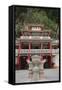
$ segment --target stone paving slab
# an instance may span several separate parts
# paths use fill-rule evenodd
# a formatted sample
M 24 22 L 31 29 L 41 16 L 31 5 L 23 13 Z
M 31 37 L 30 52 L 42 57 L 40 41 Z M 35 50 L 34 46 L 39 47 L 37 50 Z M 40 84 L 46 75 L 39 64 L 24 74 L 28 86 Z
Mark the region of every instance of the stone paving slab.
M 44 73 L 45 76 L 46 77 L 40 80 L 35 81 L 37 80 L 30 80 L 28 74 L 28 70 L 16 70 L 15 72 L 16 78 L 15 76 L 16 82 L 16 83 L 20 83 L 29 82 L 37 82 L 50 81 L 55 81 L 59 80 L 59 69 L 58 68 L 56 69 L 45 69 L 44 71 L 45 75 Z

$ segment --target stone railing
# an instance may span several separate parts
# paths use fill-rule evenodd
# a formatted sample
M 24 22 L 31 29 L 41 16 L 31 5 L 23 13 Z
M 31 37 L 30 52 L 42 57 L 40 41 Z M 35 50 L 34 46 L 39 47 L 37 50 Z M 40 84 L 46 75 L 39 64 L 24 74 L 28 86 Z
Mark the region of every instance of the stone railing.
M 30 50 L 28 49 L 21 49 L 20 52 L 20 54 L 27 54 L 29 52 L 30 53 L 32 54 L 36 54 L 45 53 L 50 53 L 55 54 L 59 53 L 59 49 L 31 49 L 30 52 L 29 51 Z M 18 49 L 16 49 L 16 54 L 18 54 Z

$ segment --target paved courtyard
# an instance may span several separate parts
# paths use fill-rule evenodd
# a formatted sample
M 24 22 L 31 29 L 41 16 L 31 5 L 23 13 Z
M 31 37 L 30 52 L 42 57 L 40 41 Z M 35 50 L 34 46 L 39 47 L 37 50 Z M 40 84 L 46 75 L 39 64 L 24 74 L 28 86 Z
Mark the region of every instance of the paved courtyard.
M 42 81 L 40 82 L 47 81 L 55 81 L 59 80 L 59 69 L 58 68 L 56 69 L 45 69 L 44 71 L 45 75 L 44 73 L 45 77 L 46 78 L 39 80 L 36 81 L 38 82 Z M 16 70 L 15 72 L 16 78 L 15 76 L 16 82 L 16 83 L 20 83 L 29 82 L 37 82 L 33 80 L 31 80 L 29 79 L 28 74 L 28 70 Z

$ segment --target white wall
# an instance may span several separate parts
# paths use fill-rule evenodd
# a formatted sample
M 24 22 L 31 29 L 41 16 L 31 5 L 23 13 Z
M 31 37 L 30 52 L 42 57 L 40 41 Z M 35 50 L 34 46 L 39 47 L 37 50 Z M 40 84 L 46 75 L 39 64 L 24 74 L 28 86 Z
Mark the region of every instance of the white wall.
M 28 90 L 41 90 L 39 89 L 46 90 L 52 90 L 56 89 L 57 90 L 61 90 L 62 86 L 61 84 L 62 84 L 62 83 L 57 83 L 47 84 L 42 84 L 30 85 L 26 85 L 22 86 L 24 85 L 14 86 L 10 85 L 7 83 L 8 79 L 8 6 L 14 4 L 25 5 L 29 5 L 27 4 L 32 5 L 48 6 L 52 7 L 50 6 L 57 7 L 62 7 L 62 0 L 0 0 L 0 90 L 5 90 L 6 88 L 6 90 L 10 89 L 17 90 L 25 90 L 23 89 Z

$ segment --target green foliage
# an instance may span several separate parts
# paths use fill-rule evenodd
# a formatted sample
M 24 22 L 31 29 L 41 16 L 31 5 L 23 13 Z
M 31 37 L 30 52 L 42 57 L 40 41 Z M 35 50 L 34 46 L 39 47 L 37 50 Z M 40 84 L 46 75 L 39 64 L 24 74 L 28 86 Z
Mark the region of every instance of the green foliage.
M 56 35 L 58 29 L 59 31 L 59 12 L 58 14 L 59 10 L 60 9 L 51 9 L 45 8 L 47 9 L 43 8 L 45 9 L 41 8 L 28 8 L 20 7 L 22 8 L 18 7 L 16 9 L 16 36 L 18 37 L 20 32 L 23 28 L 23 25 L 29 23 L 40 24 L 44 24 L 44 28 L 51 29 L 52 31 L 51 36 L 54 38 L 58 37 Z

